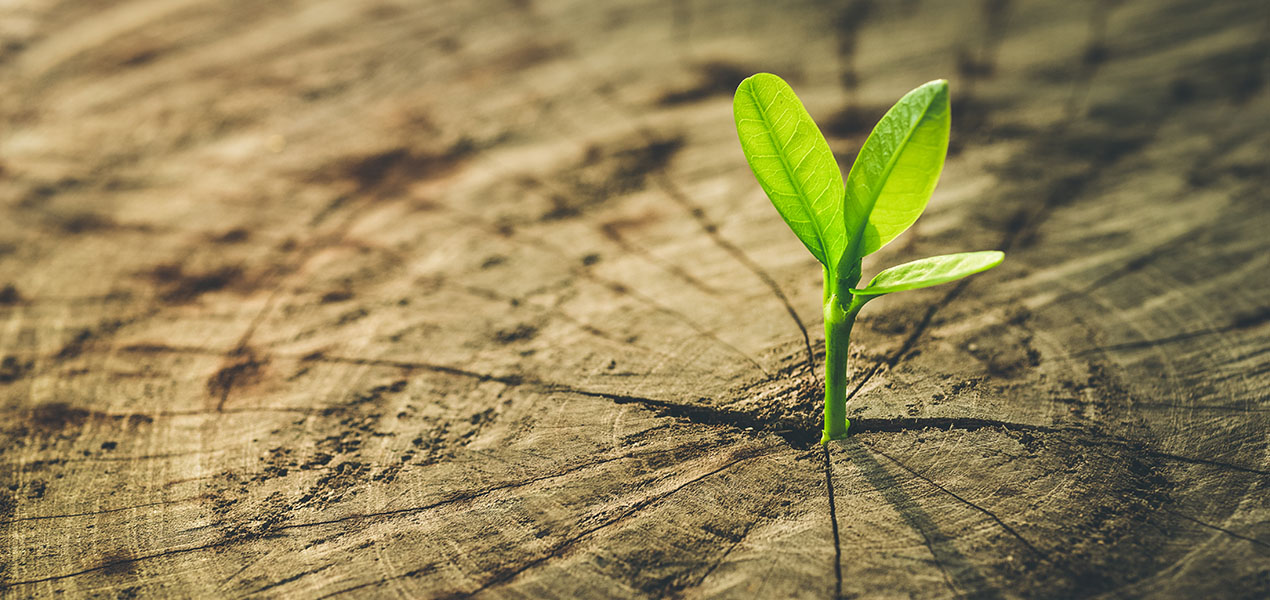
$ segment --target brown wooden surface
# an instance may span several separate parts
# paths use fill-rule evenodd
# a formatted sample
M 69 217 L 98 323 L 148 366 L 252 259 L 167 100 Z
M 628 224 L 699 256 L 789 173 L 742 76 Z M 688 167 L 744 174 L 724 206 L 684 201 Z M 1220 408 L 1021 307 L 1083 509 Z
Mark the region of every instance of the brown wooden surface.
M 1269 10 L 1263 1 L 749 3 L 727 2 L 250 2 L 22 0 L 0 4 L 0 583 L 7 597 L 790 597 L 1263 598 L 1270 593 L 1270 326 Z M 729 106 L 738 79 L 762 69 L 788 77 L 847 165 L 873 122 L 906 89 L 940 76 L 953 82 L 954 148 L 927 216 L 910 232 L 866 263 L 866 272 L 926 254 L 1004 248 L 1004 266 L 961 283 L 883 298 L 864 311 L 853 344 L 853 438 L 819 449 L 820 270 L 772 210 L 740 156 Z

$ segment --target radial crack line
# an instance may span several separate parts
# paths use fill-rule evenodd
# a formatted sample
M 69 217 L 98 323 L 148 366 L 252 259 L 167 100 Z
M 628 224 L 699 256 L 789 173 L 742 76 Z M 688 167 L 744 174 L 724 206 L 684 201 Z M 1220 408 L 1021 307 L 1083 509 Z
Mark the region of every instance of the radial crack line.
M 884 457 L 914 476 L 969 507 L 983 514 L 993 521 L 1009 534 L 1017 539 L 1035 555 L 1046 562 L 1053 564 L 1067 571 L 1068 569 L 1052 560 L 1049 556 L 1020 534 L 1012 527 L 999 518 L 996 514 L 981 506 L 962 497 L 915 470 L 909 467 L 895 458 L 875 447 L 870 445 L 870 449 Z
M 1170 509 L 1164 508 L 1163 510 L 1175 516 L 1191 521 L 1200 525 L 1231 536 L 1265 548 L 1270 548 L 1270 544 L 1262 541 L 1233 531 L 1220 526 L 1211 524 L 1196 518 Z
M 700 208 L 694 205 L 662 170 L 650 174 L 657 185 L 673 200 L 687 210 L 711 240 L 759 278 L 783 304 L 803 337 L 808 357 L 809 372 L 815 377 L 815 363 L 807 328 L 784 292 L 771 276 L 739 248 L 729 242 L 719 234 L 717 226 L 708 221 Z M 637 132 L 648 142 L 656 142 L 659 138 L 655 133 L 632 109 L 601 89 L 591 88 L 591 92 L 627 119 L 635 123 Z
M 500 572 L 469 592 L 458 592 L 442 597 L 452 600 L 463 598 L 469 598 L 492 588 L 510 583 L 522 574 L 551 560 L 563 556 L 579 542 L 602 530 L 622 522 L 644 509 L 656 504 L 701 481 L 744 462 L 764 456 L 772 450 L 762 451 L 753 448 L 738 457 L 717 468 L 693 478 L 661 494 L 635 503 L 614 517 L 579 533 L 561 542 L 545 554 L 516 567 Z M 384 578 L 335 591 L 319 598 L 319 600 L 349 593 L 360 589 L 414 576 L 415 571 Z
M 652 310 L 666 315 L 684 324 L 699 336 L 706 338 L 747 361 L 763 373 L 766 378 L 771 379 L 771 373 L 758 361 L 729 342 L 725 341 L 712 331 L 697 323 L 681 312 L 666 306 L 626 285 L 612 281 L 596 275 L 587 269 L 577 267 L 570 269 L 569 273 L 604 287 L 613 293 L 631 298 Z M 495 224 L 483 220 L 479 216 L 463 212 L 452 207 L 445 208 L 465 218 L 455 220 L 456 224 L 473 227 L 479 227 L 522 245 L 540 249 L 563 258 L 570 258 L 567 254 L 551 243 L 536 237 L 527 235 L 515 229 L 510 235 Z
M 799 331 L 804 341 L 807 358 L 808 372 L 815 378 L 815 360 L 807 327 L 780 286 L 770 274 L 752 259 L 740 248 L 726 239 L 719 233 L 717 225 L 709 221 L 702 210 L 694 204 L 689 199 L 665 173 L 659 173 L 654 176 L 654 180 L 665 194 L 686 210 L 690 214 L 713 243 L 721 248 L 735 260 L 757 277 L 773 294 L 782 304 Z
M 832 475 L 832 467 L 828 445 L 821 445 L 824 452 L 824 467 L 833 537 L 834 551 L 835 598 L 840 598 L 842 594 L 842 586 L 843 580 L 841 564 L 842 560 L 842 555 L 834 489 Z

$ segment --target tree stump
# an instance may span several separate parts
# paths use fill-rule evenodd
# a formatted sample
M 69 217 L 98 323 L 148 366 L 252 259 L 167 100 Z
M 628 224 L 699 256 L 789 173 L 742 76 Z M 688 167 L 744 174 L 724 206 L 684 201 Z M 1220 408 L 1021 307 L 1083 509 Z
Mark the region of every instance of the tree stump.
M 970 597 L 1263 598 L 1270 594 L 1268 177 L 1270 12 L 1264 2 L 1244 1 L 754 3 L 720 2 L 209 2 L 133 0 L 105 6 L 83 1 L 11 3 L 0 8 L 0 447 L 0 595 L 23 597 Z M 943 76 L 952 81 L 953 150 L 925 219 L 866 263 L 866 273 L 921 256 L 985 248 L 1007 251 L 1002 267 L 959 283 L 880 299 L 863 311 L 852 348 L 851 438 L 819 447 L 822 356 L 819 267 L 782 223 L 749 172 L 736 142 L 729 101 L 738 81 L 757 70 L 786 76 L 822 125 L 845 170 L 881 112 L 910 87 Z

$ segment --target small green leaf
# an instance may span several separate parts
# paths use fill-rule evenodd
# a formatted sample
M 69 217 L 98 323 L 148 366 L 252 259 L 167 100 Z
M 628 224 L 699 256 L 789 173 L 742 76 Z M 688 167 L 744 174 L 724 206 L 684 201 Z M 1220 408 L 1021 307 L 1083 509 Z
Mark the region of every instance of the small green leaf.
M 860 296 L 873 296 L 907 290 L 923 288 L 953 281 L 995 267 L 1003 261 L 1005 255 L 999 251 L 979 251 L 938 256 L 925 258 L 892 267 L 881 272 L 864 289 L 851 289 L 851 293 Z
M 746 158 L 759 183 L 785 221 L 813 255 L 832 272 L 846 245 L 846 236 L 840 212 L 844 191 L 841 173 L 825 139 L 804 107 L 788 84 L 774 74 L 760 73 L 741 81 L 734 98 L 734 113 L 739 139 Z
M 908 228 L 923 212 L 940 175 L 948 146 L 950 119 L 948 83 L 937 79 L 914 89 L 898 101 L 879 122 L 862 147 L 846 180 L 845 223 L 849 243 L 841 263 L 845 269 L 861 258 L 876 251 Z

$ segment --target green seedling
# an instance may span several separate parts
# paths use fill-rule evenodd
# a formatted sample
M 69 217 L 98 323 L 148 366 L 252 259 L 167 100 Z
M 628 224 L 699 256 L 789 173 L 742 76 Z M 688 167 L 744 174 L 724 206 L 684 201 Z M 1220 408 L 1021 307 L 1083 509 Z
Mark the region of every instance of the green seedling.
M 931 81 L 909 92 L 888 111 L 867 138 L 844 182 L 828 143 L 790 86 L 777 76 L 761 72 L 742 81 L 734 96 L 734 115 L 742 149 L 757 180 L 787 224 L 823 267 L 823 310 L 826 342 L 824 432 L 821 443 L 846 437 L 849 426 L 846 410 L 848 344 L 855 318 L 865 303 L 886 294 L 938 285 L 989 269 L 1001 263 L 1005 255 L 998 251 L 967 252 L 920 259 L 881 271 L 866 285 L 861 287 L 862 261 L 909 228 L 923 212 L 936 185 L 945 160 L 951 124 L 948 85 L 944 80 Z

